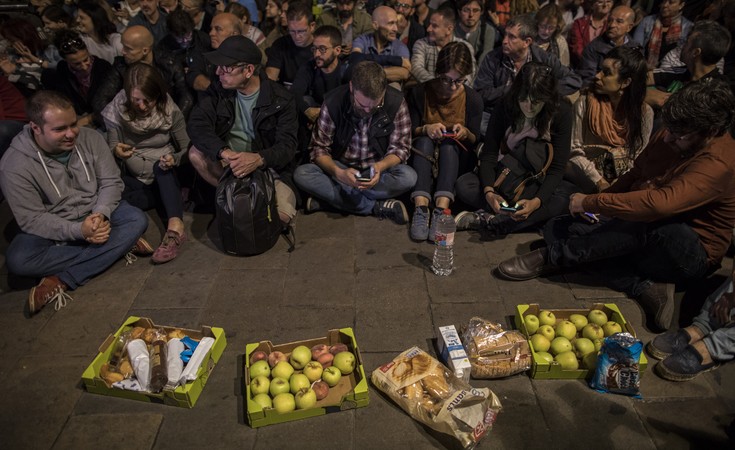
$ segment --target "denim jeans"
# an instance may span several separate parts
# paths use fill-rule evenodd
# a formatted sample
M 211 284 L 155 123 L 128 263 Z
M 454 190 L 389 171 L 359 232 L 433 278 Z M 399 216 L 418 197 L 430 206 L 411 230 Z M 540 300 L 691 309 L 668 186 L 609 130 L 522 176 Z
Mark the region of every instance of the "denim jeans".
M 377 200 L 394 198 L 406 192 L 414 187 L 417 178 L 416 173 L 412 168 L 404 164 L 398 164 L 381 173 L 379 182 L 371 189 L 361 190 L 345 185 L 323 172 L 321 168 L 315 164 L 310 163 L 299 166 L 294 173 L 294 182 L 305 192 L 322 200 L 338 210 L 361 215 L 370 215 Z M 347 166 L 335 160 L 336 165 L 344 170 Z
M 139 209 L 122 200 L 110 216 L 111 230 L 108 241 L 103 244 L 91 244 L 85 241 L 59 242 L 47 239 L 31 234 L 21 233 L 15 237 L 7 249 L 6 260 L 9 271 L 20 276 L 39 277 L 55 275 L 72 290 L 82 285 L 111 266 L 133 248 L 137 240 L 147 229 L 148 217 Z
M 544 238 L 548 246 L 548 263 L 560 267 L 582 267 L 603 276 L 614 289 L 624 292 L 632 297 L 637 297 L 654 282 L 687 282 L 705 277 L 711 268 L 708 262 L 708 256 L 697 235 L 688 225 L 681 223 L 664 222 L 644 223 L 601 217 L 599 223 L 589 224 L 578 218 L 567 215 L 551 220 L 544 229 Z
M 128 175 L 122 176 L 125 186 L 122 198 L 132 205 L 144 211 L 155 208 L 161 217 L 165 220 L 172 218 L 183 218 L 183 202 L 176 169 L 162 170 L 156 161 L 153 168 L 154 178 L 154 182 L 149 185 L 142 182 L 136 178 Z
M 438 161 L 438 172 L 434 197 L 446 197 L 454 202 L 454 190 L 458 175 L 471 170 L 476 160 L 473 153 L 462 151 L 454 141 L 447 139 L 439 144 Z M 417 175 L 417 182 L 411 197 L 421 196 L 431 199 L 431 192 L 434 179 L 432 168 L 433 164 L 428 158 L 434 158 L 435 142 L 425 135 L 414 139 L 415 152 L 412 158 L 412 165 Z
M 716 318 L 710 317 L 710 310 L 714 304 L 719 300 L 724 293 L 733 291 L 733 278 L 728 278 L 720 287 L 707 298 L 699 315 L 694 318 L 693 324 L 703 332 L 705 336 L 703 340 L 712 358 L 718 361 L 727 361 L 735 358 L 735 322 L 733 316 L 735 309 L 730 310 L 730 316 L 731 322 L 728 324 L 720 324 Z

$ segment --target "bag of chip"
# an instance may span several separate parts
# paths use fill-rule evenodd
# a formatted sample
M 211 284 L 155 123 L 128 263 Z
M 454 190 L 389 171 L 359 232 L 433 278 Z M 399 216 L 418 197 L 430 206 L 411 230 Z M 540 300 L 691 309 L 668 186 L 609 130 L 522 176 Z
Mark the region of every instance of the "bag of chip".
M 590 382 L 590 387 L 602 393 L 610 392 L 640 398 L 640 381 L 639 360 L 643 345 L 641 341 L 629 333 L 617 333 L 605 338 L 598 357 L 596 370 Z

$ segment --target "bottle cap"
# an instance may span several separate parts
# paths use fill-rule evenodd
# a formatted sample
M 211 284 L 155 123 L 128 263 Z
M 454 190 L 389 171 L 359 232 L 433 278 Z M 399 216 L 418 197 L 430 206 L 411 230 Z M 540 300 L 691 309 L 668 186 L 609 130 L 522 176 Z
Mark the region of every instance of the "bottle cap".
M 443 214 L 446 215 L 451 215 L 451 209 L 447 208 L 443 210 Z

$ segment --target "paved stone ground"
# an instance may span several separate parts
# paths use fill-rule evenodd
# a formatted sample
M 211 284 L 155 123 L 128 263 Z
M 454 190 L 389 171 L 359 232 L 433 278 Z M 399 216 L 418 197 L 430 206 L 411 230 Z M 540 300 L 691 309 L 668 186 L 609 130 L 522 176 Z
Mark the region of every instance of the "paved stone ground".
M 455 441 L 419 425 L 371 386 L 369 407 L 255 430 L 248 426 L 243 414 L 242 359 L 246 343 L 269 339 L 277 343 L 322 336 L 328 328 L 354 327 L 368 372 L 415 344 L 432 352 L 438 325 L 463 324 L 474 314 L 510 325 L 517 304 L 536 302 L 547 308 L 583 307 L 594 302 L 616 302 L 645 342 L 652 336 L 642 326 L 642 314 L 636 303 L 579 275 L 567 275 L 515 284 L 495 279 L 489 270 L 500 261 L 527 249 L 539 236 L 527 233 L 492 242 L 479 242 L 473 234 L 460 233 L 456 246 L 456 273 L 441 279 L 428 271 L 433 246 L 409 241 L 406 228 L 375 219 L 320 213 L 297 218 L 297 250 L 288 254 L 284 240 L 266 254 L 250 258 L 235 258 L 218 253 L 207 229 L 212 216 L 191 213 L 186 216 L 189 239 L 179 259 L 159 267 L 143 259 L 128 267 L 122 262 L 73 294 L 74 301 L 59 313 L 48 307 L 32 320 L 23 316 L 27 290 L 10 289 L 4 257 L 0 257 L 0 382 L 4 391 L 0 407 L 0 448 L 114 448 L 155 449 L 222 448 L 271 449 L 290 448 L 385 449 L 459 448 Z M 471 382 L 476 386 L 492 388 L 504 405 L 495 427 L 479 448 L 586 448 L 647 449 L 732 448 L 725 431 L 735 417 L 735 364 L 682 384 L 665 382 L 649 371 L 642 379 L 642 400 L 593 392 L 584 381 L 534 380 L 523 374 L 500 380 Z M 195 328 L 203 324 L 224 327 L 229 345 L 195 407 L 190 410 L 89 394 L 83 388 L 79 379 L 103 340 L 129 315 L 150 316 L 156 323 Z M 3 256 L 8 242 L 10 214 L 6 203 L 0 206 L 0 225 L 5 232 L 0 248 Z M 155 244 L 160 240 L 161 222 L 152 221 L 146 236 Z

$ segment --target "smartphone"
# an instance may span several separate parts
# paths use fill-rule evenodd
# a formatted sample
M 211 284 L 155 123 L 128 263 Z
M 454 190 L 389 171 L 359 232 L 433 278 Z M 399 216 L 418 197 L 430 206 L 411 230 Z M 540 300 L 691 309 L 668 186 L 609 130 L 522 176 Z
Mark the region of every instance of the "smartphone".
M 518 211 L 518 210 L 517 206 L 509 206 L 506 202 L 502 202 L 500 205 L 500 210 L 506 212 L 514 213 Z
M 442 134 L 444 135 L 442 136 L 448 138 L 452 138 L 456 137 L 456 133 L 448 131 L 444 131 Z
M 582 213 L 590 220 L 594 223 L 595 223 L 599 222 L 599 218 L 597 214 L 586 212 Z
M 362 171 L 356 176 L 356 180 L 358 181 L 365 182 L 369 182 L 373 177 L 375 172 L 373 167 L 372 166 Z

